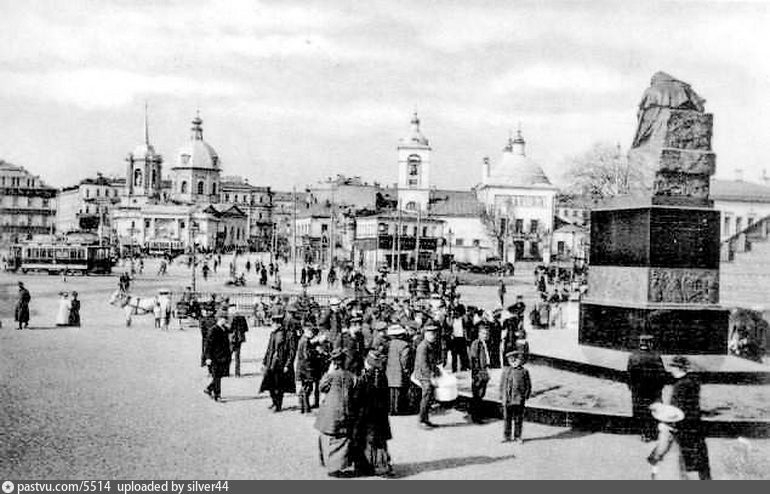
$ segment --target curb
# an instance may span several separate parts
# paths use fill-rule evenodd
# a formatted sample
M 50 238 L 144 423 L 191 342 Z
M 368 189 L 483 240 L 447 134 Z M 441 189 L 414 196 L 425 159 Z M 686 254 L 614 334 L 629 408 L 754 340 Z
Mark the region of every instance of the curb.
M 577 373 L 593 377 L 611 380 L 619 382 L 627 382 L 627 376 L 625 371 L 604 367 L 597 365 L 538 354 L 530 354 L 530 362 L 553 368 Z M 692 374 L 696 376 L 702 384 L 762 385 L 770 384 L 770 372 L 701 372 L 693 371 Z
M 633 417 L 627 415 L 604 413 L 596 413 L 579 410 L 527 405 L 525 411 L 525 420 L 539 424 L 615 434 L 638 434 L 638 427 Z M 717 420 L 703 419 L 704 434 L 708 437 L 735 438 L 739 437 L 754 438 L 770 438 L 770 420 Z M 501 419 L 502 415 L 500 403 L 489 400 L 484 400 L 483 409 L 485 416 Z M 458 401 L 469 402 L 471 397 L 461 392 L 458 397 Z

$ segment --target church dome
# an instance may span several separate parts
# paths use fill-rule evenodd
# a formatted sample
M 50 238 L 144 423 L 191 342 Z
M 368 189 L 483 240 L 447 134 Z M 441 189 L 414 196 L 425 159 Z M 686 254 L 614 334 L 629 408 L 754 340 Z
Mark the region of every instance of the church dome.
M 515 138 L 511 137 L 503 151 L 502 159 L 490 169 L 488 183 L 509 186 L 535 187 L 552 185 L 541 166 L 525 155 L 525 142 L 519 129 Z
M 203 140 L 202 121 L 198 115 L 192 120 L 191 137 L 190 141 L 180 148 L 177 154 L 177 162 L 175 166 L 185 168 L 200 168 L 219 169 L 219 157 L 213 147 Z
M 429 146 L 429 142 L 427 138 L 421 133 L 420 126 L 420 121 L 416 112 L 415 112 L 411 121 L 411 130 L 409 135 L 401 140 L 400 144 L 403 146 L 421 146 L 425 147 Z

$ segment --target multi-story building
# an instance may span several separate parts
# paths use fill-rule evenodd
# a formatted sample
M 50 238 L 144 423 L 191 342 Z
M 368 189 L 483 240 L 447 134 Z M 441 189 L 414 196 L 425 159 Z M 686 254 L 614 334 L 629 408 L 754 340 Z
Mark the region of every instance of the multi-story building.
M 112 229 L 122 250 L 134 250 L 137 246 L 144 248 L 153 243 L 164 241 L 180 242 L 188 249 L 193 245 L 206 250 L 238 248 L 244 248 L 249 245 L 248 224 L 247 214 L 235 204 L 220 204 L 220 183 L 221 165 L 217 152 L 203 138 L 202 120 L 197 114 L 192 123 L 190 140 L 181 146 L 172 169 L 170 190 L 163 191 L 164 182 L 161 178 L 163 160 L 150 143 L 146 123 L 145 128 L 145 142 L 137 147 L 126 159 L 127 165 L 126 185 L 120 206 L 113 209 L 112 218 Z
M 238 206 L 247 216 L 247 239 L 251 248 L 258 251 L 267 251 L 271 249 L 273 232 L 273 221 L 272 214 L 273 206 L 272 193 L 270 187 L 262 186 L 255 186 L 248 183 L 248 179 L 236 176 L 223 176 L 220 182 L 221 191 L 220 196 L 220 203 Z
M 126 181 L 113 178 L 105 177 L 98 172 L 96 177 L 83 179 L 76 185 L 65 187 L 59 190 L 56 199 L 56 231 L 60 233 L 67 233 L 77 231 L 86 231 L 104 236 L 109 236 L 111 227 L 110 219 L 113 208 L 120 204 L 123 188 Z
M 56 201 L 55 203 L 56 189 L 45 185 L 39 176 L 33 175 L 23 167 L 0 160 L 0 244 L 7 244 L 31 238 L 35 234 L 53 233 L 55 227 Z

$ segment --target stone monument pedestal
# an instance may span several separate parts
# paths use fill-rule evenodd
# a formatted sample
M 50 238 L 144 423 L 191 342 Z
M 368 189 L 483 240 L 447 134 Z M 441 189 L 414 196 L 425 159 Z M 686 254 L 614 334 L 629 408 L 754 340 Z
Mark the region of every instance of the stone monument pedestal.
M 592 211 L 588 287 L 580 312 L 579 344 L 619 350 L 636 350 L 641 333 L 655 336 L 655 349 L 664 354 L 726 354 L 729 312 L 719 306 L 720 216 L 709 199 L 710 177 L 715 172 L 715 156 L 711 148 L 713 115 L 704 113 L 703 100 L 686 84 L 658 72 L 640 103 L 639 126 L 629 157 L 631 166 L 654 167 L 655 175 L 651 195 L 643 199 L 619 197 Z

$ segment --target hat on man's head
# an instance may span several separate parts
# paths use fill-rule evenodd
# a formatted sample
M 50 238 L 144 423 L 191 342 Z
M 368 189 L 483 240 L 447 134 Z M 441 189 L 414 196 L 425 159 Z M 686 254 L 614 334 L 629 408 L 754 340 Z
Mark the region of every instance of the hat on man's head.
M 372 325 L 372 329 L 375 331 L 379 331 L 386 330 L 388 326 L 387 325 L 384 321 L 375 321 Z
M 679 355 L 675 355 L 670 363 L 670 367 L 678 368 L 687 372 L 690 368 L 690 361 L 686 357 Z
M 329 357 L 329 359 L 333 361 L 338 360 L 344 359 L 346 355 L 346 351 L 340 348 L 335 348 L 331 353 Z
M 521 358 L 525 355 L 522 351 L 518 350 L 512 350 L 505 353 L 505 358 Z
M 397 324 L 392 324 L 394 325 L 389 326 L 387 330 L 387 336 L 391 336 L 393 337 L 402 335 L 406 333 L 406 331 L 401 325 Z
M 436 332 L 438 331 L 438 327 L 434 324 L 428 324 L 422 329 L 426 332 Z
M 660 422 L 669 423 L 675 423 L 684 419 L 684 414 L 682 410 L 674 406 L 656 402 L 649 407 L 654 418 Z
M 271 319 L 274 321 L 280 321 L 284 319 L 284 314 L 282 311 L 278 310 L 274 310 L 271 314 Z
M 366 359 L 366 363 L 370 366 L 374 368 L 381 368 L 385 364 L 383 356 L 377 351 L 371 350 L 367 355 Z
M 349 321 L 352 323 L 358 323 L 362 322 L 363 318 L 360 312 L 356 312 L 351 315 Z

